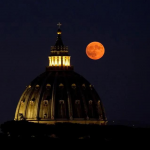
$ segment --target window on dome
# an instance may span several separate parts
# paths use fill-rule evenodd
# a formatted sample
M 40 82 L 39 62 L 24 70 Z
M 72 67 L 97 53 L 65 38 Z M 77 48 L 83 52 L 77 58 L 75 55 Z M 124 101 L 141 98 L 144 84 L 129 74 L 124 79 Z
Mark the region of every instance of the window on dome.
M 51 85 L 50 84 L 46 84 L 46 89 L 48 89 L 48 91 L 51 87 Z
M 23 106 L 25 102 L 25 99 L 21 100 L 21 106 Z
M 41 86 L 37 85 L 36 84 L 35 89 L 39 89 L 39 87 Z
M 31 85 L 29 85 L 28 88 L 31 88 Z
M 30 99 L 30 104 L 33 105 L 35 101 L 35 99 L 34 97 L 31 101 Z
M 90 106 L 93 102 L 92 100 L 89 100 L 89 101 Z
M 94 115 L 93 114 L 93 101 L 91 100 L 89 100 L 89 116 L 91 119 Z
M 102 113 L 102 109 L 100 104 L 100 100 L 98 100 L 97 104 L 98 110 L 98 114 L 101 115 Z
M 81 116 L 81 109 L 80 100 L 75 100 L 75 117 L 80 118 Z
M 48 106 L 48 100 L 43 100 L 43 104 L 44 106 Z
M 85 87 L 85 84 L 82 84 L 82 87 Z
M 23 119 L 23 114 L 21 113 L 19 113 L 19 120 L 23 120 L 24 118 Z
M 44 119 L 47 118 L 47 114 L 45 112 L 44 117 Z
M 91 90 L 93 89 L 93 85 L 90 84 L 89 86 Z
M 80 104 L 80 100 L 76 100 L 75 103 L 76 104 Z
M 64 100 L 59 100 L 59 104 L 58 113 L 58 117 L 60 118 L 64 118 L 65 116 L 65 105 Z
M 74 83 L 71 85 L 74 90 L 76 88 L 76 84 Z
M 59 104 L 64 104 L 64 100 L 59 100 Z
M 59 87 L 63 87 L 64 86 L 61 82 L 59 85 Z

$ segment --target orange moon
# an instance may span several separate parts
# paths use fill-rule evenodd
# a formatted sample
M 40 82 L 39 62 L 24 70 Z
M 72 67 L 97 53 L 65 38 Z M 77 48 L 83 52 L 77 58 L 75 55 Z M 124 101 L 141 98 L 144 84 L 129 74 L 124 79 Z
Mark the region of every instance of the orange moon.
M 97 60 L 99 59 L 104 55 L 105 51 L 104 46 L 99 42 L 92 42 L 88 44 L 86 48 L 86 54 L 90 59 Z

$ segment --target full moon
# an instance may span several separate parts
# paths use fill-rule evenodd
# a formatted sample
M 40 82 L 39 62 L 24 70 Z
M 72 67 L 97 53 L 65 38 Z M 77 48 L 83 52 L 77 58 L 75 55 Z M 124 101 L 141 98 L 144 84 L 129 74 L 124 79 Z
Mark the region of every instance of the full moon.
M 86 53 L 89 58 L 94 60 L 98 60 L 99 59 L 104 55 L 105 51 L 104 46 L 99 42 L 92 42 L 88 44 L 86 48 Z

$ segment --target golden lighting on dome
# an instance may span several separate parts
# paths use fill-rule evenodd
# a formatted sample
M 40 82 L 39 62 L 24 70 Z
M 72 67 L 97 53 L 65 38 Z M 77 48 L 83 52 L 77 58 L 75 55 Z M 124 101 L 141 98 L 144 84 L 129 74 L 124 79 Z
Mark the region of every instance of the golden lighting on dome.
M 58 66 L 56 67 L 60 66 L 58 67 L 63 66 L 70 66 L 70 56 L 49 56 L 49 66 Z
M 59 32 L 58 30 L 57 34 L 61 34 L 60 30 Z
M 59 62 L 59 66 L 61 66 L 61 56 L 60 55 L 58 60 Z

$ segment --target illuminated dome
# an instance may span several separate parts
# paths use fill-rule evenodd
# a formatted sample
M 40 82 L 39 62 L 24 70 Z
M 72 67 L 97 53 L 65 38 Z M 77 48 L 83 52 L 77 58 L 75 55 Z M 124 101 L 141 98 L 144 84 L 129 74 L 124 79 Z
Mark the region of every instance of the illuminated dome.
M 37 77 L 28 85 L 20 98 L 19 102 L 16 109 L 15 117 L 14 119 L 18 121 L 21 120 L 26 120 L 32 122 L 41 123 L 54 124 L 57 122 L 64 122 L 88 124 L 90 123 L 99 124 L 106 124 L 107 121 L 102 103 L 100 98 L 96 91 L 90 83 L 83 77 L 75 72 L 74 71 L 73 66 L 70 65 L 70 56 L 68 53 L 68 47 L 64 46 L 61 37 L 61 33 L 60 27 L 57 32 L 57 38 L 55 46 L 52 46 L 49 58 L 49 65 L 46 69 L 46 71 Z

